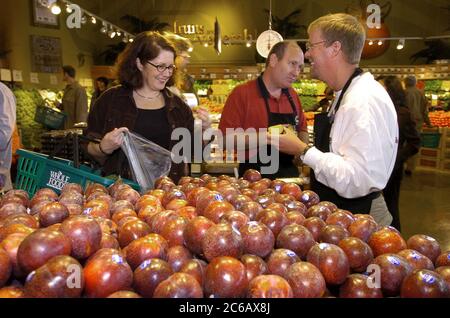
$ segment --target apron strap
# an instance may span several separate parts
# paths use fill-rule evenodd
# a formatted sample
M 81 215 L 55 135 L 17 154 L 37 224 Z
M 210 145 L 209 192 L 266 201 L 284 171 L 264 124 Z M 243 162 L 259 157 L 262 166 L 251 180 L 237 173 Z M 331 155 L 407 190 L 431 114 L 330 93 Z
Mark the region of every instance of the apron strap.
M 270 95 L 263 81 L 262 77 L 263 73 L 258 77 L 257 81 L 259 90 L 261 95 L 264 100 L 267 113 L 268 117 L 268 128 L 270 124 L 270 117 L 272 112 L 270 111 L 269 100 Z M 289 92 L 288 88 L 284 88 L 283 90 L 282 88 L 282 94 L 286 95 L 293 111 L 294 119 L 294 123 L 296 131 L 297 133 L 299 130 L 299 121 L 297 109 L 294 101 L 290 93 Z
M 361 68 L 356 68 L 355 70 L 349 79 L 346 83 L 343 88 L 336 104 L 333 110 L 334 114 L 329 118 L 331 125 L 334 121 L 334 118 L 339 108 L 343 98 L 345 94 L 352 82 L 354 78 L 355 78 L 364 72 L 363 71 Z M 331 113 L 331 108 L 330 111 Z

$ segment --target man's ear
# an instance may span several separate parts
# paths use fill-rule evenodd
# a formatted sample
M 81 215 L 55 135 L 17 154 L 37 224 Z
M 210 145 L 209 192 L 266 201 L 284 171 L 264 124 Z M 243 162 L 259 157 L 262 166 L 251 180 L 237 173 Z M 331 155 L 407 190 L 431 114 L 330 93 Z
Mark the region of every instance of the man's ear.
M 274 53 L 272 53 L 269 57 L 269 66 L 274 67 L 275 67 L 279 60 L 278 59 L 277 55 Z
M 335 57 L 341 52 L 342 52 L 342 45 L 339 41 L 335 41 L 330 46 L 331 50 L 331 54 L 334 58 Z
M 138 69 L 142 72 L 144 67 L 141 62 L 140 58 L 136 58 L 136 65 Z

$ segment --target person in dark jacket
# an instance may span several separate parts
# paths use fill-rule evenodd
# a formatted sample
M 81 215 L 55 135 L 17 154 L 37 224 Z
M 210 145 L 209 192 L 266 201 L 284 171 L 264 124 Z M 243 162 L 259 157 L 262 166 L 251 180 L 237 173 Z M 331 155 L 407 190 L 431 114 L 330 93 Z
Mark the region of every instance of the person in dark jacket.
M 418 152 L 420 147 L 420 136 L 406 102 L 406 94 L 399 79 L 395 76 L 387 76 L 380 80 L 384 85 L 394 104 L 397 112 L 397 116 L 399 127 L 399 137 L 398 150 L 395 165 L 391 176 L 383 193 L 388 208 L 393 217 L 392 226 L 401 231 L 399 208 L 399 200 L 401 183 L 404 171 L 403 167 L 406 160 Z
M 181 98 L 171 93 L 167 88 L 173 85 L 175 67 L 174 62 L 176 55 L 176 51 L 170 42 L 157 32 L 145 32 L 138 35 L 133 42 L 129 44 L 118 60 L 118 78 L 121 85 L 112 88 L 103 93 L 95 103 L 89 115 L 86 136 L 100 140 L 98 144 L 90 142 L 87 146 L 88 153 L 101 163 L 104 175 L 119 175 L 125 178 L 132 178 L 127 158 L 120 148 L 123 141 L 123 131 L 132 131 L 170 151 L 178 141 L 171 138 L 172 132 L 178 128 L 187 128 L 192 136 L 194 129 L 194 117 L 190 108 L 185 104 Z M 189 173 L 187 162 L 173 163 L 169 175 L 176 183 L 183 176 Z M 203 128 L 207 128 L 210 124 L 208 112 L 198 112 L 197 116 L 202 122 Z
M 106 77 L 101 76 L 101 77 L 96 78 L 95 81 L 94 85 L 95 89 L 93 94 L 91 98 L 90 108 L 92 108 L 95 103 L 95 101 L 99 98 L 102 93 L 108 89 L 109 81 Z

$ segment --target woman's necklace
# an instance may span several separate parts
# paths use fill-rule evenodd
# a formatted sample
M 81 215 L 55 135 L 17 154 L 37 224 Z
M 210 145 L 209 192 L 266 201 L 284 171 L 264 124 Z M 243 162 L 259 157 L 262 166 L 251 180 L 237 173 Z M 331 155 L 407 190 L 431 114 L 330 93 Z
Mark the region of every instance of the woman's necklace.
M 159 93 L 153 97 L 150 97 L 144 96 L 140 94 L 139 94 L 137 90 L 134 90 L 135 93 L 140 97 L 148 100 L 152 100 L 160 96 L 161 94 L 161 92 L 157 92 Z

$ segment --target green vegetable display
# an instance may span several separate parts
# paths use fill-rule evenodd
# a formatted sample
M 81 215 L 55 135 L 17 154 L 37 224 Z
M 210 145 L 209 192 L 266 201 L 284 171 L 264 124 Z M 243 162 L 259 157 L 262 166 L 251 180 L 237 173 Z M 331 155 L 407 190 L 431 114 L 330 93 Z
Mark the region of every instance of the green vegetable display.
M 425 82 L 425 88 L 424 88 L 426 92 L 437 92 L 441 89 L 443 81 L 441 80 L 428 80 L 426 81 Z
M 313 111 L 313 107 L 318 103 L 318 101 L 316 97 L 308 96 L 299 96 L 302 105 L 303 111 L 307 112 L 309 111 Z
M 40 139 L 42 134 L 48 130 L 34 120 L 37 106 L 45 104 L 43 99 L 37 90 L 31 90 L 17 89 L 13 91 L 16 98 L 17 110 L 16 109 L 17 117 L 17 125 L 21 135 L 23 146 L 27 149 L 41 149 L 41 141 Z

